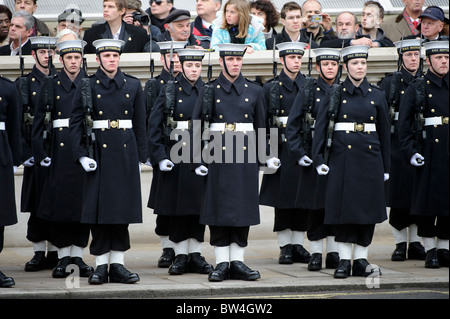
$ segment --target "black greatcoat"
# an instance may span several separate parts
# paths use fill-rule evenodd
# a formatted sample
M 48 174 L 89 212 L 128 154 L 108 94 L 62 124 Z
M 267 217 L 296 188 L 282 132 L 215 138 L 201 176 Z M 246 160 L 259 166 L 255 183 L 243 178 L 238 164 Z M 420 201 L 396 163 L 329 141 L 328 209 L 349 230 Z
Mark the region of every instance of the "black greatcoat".
M 302 124 L 304 113 L 303 106 L 304 95 L 302 90 L 297 96 L 293 104 L 288 123 L 287 130 L 287 136 L 289 151 L 293 162 L 296 164 L 299 171 L 299 183 L 296 194 L 295 207 L 311 210 L 317 210 L 325 208 L 326 185 L 327 177 L 318 175 L 315 169 L 315 162 L 309 166 L 305 167 L 299 165 L 298 161 L 305 155 L 312 159 L 312 149 L 306 151 L 303 145 L 301 136 Z M 316 120 L 318 112 L 327 92 L 331 86 L 327 83 L 319 76 L 314 85 L 314 105 L 312 109 L 312 117 Z M 311 130 L 314 139 L 314 127 Z
M 386 181 L 386 202 L 387 206 L 393 208 L 409 210 L 411 205 L 412 197 L 412 190 L 414 182 L 414 175 L 415 171 L 413 166 L 404 158 L 401 148 L 399 137 L 398 119 L 394 121 L 394 130 L 391 136 L 391 152 L 390 177 L 388 181 Z M 400 102 L 404 97 L 408 87 L 415 77 L 403 68 L 401 68 L 402 78 L 400 90 Z M 380 88 L 384 90 L 387 98 L 388 96 L 392 81 L 392 74 L 387 76 L 380 84 Z M 396 107 L 395 112 L 399 112 L 400 103 Z
M 175 162 L 170 155 L 171 147 L 165 145 L 163 135 L 163 123 L 166 119 L 164 112 L 164 106 L 165 91 L 162 90 L 155 104 L 149 120 L 148 133 L 150 160 L 154 167 L 159 167 L 158 163 L 162 160 L 167 159 L 172 160 L 175 164 L 174 168 L 169 172 L 163 172 L 159 171 L 159 177 L 156 184 L 152 185 L 151 192 L 151 197 L 155 198 L 154 207 L 149 207 L 154 209 L 155 214 L 169 216 L 200 215 L 201 202 L 204 179 L 192 172 L 191 162 Z M 175 90 L 176 96 L 176 102 L 173 117 L 174 121 L 191 121 L 192 113 L 200 90 L 204 84 L 201 78 L 197 80 L 194 86 L 186 80 L 184 76 L 180 75 L 177 79 Z M 188 152 L 188 159 L 191 160 L 189 142 L 185 142 L 182 148 L 181 152 Z M 171 144 L 181 143 L 177 141 L 171 141 Z M 190 132 L 186 129 L 186 133 Z M 178 156 L 182 156 L 180 152 Z
M 5 130 L 0 130 L 0 221 L 0 227 L 12 225 L 17 223 L 17 215 L 15 197 L 14 175 L 13 166 L 19 166 L 21 162 L 20 129 L 20 107 L 17 92 L 13 83 L 9 80 L 0 76 L 0 122 L 4 123 Z
M 79 223 L 81 219 L 81 210 L 82 206 L 81 201 L 82 195 L 84 170 L 80 165 L 73 161 L 73 153 L 72 138 L 68 127 L 54 128 L 52 129 L 50 153 L 47 153 L 44 143 L 43 134 L 45 127 L 44 123 L 46 107 L 44 99 L 44 94 L 38 94 L 38 97 L 33 124 L 32 137 L 33 155 L 37 165 L 46 157 L 51 157 L 51 162 L 49 176 L 45 183 L 38 212 L 38 217 L 56 222 L 74 222 Z M 74 82 L 71 81 L 64 70 L 63 70 L 53 77 L 54 91 L 54 108 L 51 115 L 52 121 L 60 119 L 69 119 L 71 114 L 73 97 L 81 79 L 87 75 L 81 70 Z
M 336 122 L 376 123 L 376 131 L 368 133 L 357 131 L 335 131 L 328 165 L 330 169 L 328 175 L 324 224 L 373 224 L 380 223 L 387 219 L 384 190 L 384 173 L 389 173 L 390 153 L 390 127 L 388 117 L 386 98 L 384 92 L 375 86 L 369 84 L 366 77 L 359 87 L 355 87 L 348 77 L 342 85 L 340 109 Z M 323 153 L 328 125 L 329 94 L 327 94 L 320 108 L 316 122 L 315 133 L 313 141 L 313 164 L 315 168 L 324 163 Z
M 112 81 L 100 68 L 90 78 L 94 109 L 92 116 L 93 120 L 132 120 L 132 129 L 94 129 L 96 139 L 94 146 L 94 159 L 97 163 L 97 170 L 85 174 L 83 197 L 82 223 L 97 224 L 125 224 L 142 222 L 142 212 L 141 191 L 139 162 L 145 162 L 147 157 L 146 129 L 145 124 L 145 99 L 140 81 L 136 78 L 121 72 L 120 67 Z M 73 102 L 73 108 L 70 120 L 70 130 L 73 140 L 74 158 L 77 162 L 81 157 L 88 155 L 83 138 L 84 124 L 84 115 L 81 100 L 81 90 L 77 88 Z
M 217 141 L 211 141 L 208 145 L 208 149 L 204 153 L 215 155 L 216 150 L 222 154 L 222 163 L 214 161 L 207 165 L 209 170 L 206 177 L 203 201 L 200 218 L 200 223 L 211 226 L 242 227 L 260 224 L 259 205 L 259 167 L 257 150 L 255 145 L 250 145 L 246 135 L 250 135 L 250 132 L 234 132 L 228 131 L 220 136 Z M 241 75 L 232 83 L 221 73 L 217 79 L 211 82 L 214 88 L 214 101 L 212 123 L 252 123 L 256 134 L 259 128 L 265 132 L 265 104 L 263 90 L 260 85 L 246 79 Z M 201 120 L 201 102 L 202 90 L 197 101 L 193 115 L 193 120 Z M 243 154 L 244 160 L 240 164 L 236 160 L 236 155 Z M 233 159 L 228 162 L 225 156 L 231 153 L 230 149 L 233 150 Z M 234 141 L 244 138 L 244 146 Z M 224 139 L 235 136 L 232 144 Z M 204 162 L 210 162 L 207 155 Z
M 425 159 L 425 165 L 415 168 L 416 174 L 412 197 L 411 215 L 438 216 L 449 216 L 449 130 L 448 123 L 443 125 L 429 126 L 425 126 L 426 136 L 423 146 L 423 150 L 421 154 Z M 449 117 L 449 76 L 448 72 L 442 80 L 430 71 L 425 74 L 426 82 L 426 92 L 427 100 L 424 112 L 424 118 L 431 117 Z M 415 95 L 417 82 L 413 81 L 408 88 L 400 106 L 399 129 L 399 133 L 400 141 L 405 159 L 409 162 L 412 156 L 418 152 L 414 145 L 414 136 L 412 130 L 414 121 L 415 107 Z
M 282 127 L 278 129 L 278 135 L 279 139 L 275 141 L 271 140 L 271 143 L 278 143 L 278 152 L 275 156 L 279 158 L 282 164 L 278 170 L 273 174 L 264 174 L 261 185 L 260 196 L 260 204 L 283 209 L 290 209 L 295 208 L 295 198 L 297 193 L 297 189 L 300 177 L 300 169 L 292 158 L 289 153 L 288 146 L 282 136 L 286 136 L 286 128 Z M 294 81 L 289 78 L 283 70 L 276 78 L 269 81 L 263 86 L 266 105 L 266 119 L 269 120 L 270 96 L 270 89 L 275 81 L 280 82 L 280 106 L 279 117 L 291 116 L 291 110 L 296 107 L 294 101 L 299 91 L 303 89 L 305 75 L 299 73 Z M 269 129 L 269 122 L 267 126 Z

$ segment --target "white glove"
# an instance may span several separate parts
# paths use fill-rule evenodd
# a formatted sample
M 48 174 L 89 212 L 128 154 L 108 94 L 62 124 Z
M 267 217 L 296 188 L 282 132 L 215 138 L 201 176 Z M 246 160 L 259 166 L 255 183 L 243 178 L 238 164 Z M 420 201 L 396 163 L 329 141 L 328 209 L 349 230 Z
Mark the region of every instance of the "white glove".
M 13 170 L 14 174 L 16 174 L 18 169 L 18 167 L 17 166 L 13 166 Z
M 208 168 L 204 167 L 206 166 L 200 165 L 202 166 L 197 167 L 195 170 L 196 175 L 201 176 L 206 176 L 208 173 Z
M 279 159 L 275 157 L 272 157 L 266 161 L 267 165 L 267 167 L 273 169 L 277 170 L 281 165 L 281 163 Z
M 387 181 L 388 180 L 390 176 L 389 177 L 389 173 L 384 173 L 384 181 Z
M 311 165 L 313 161 L 306 155 L 304 155 L 298 162 L 299 165 L 306 167 Z
M 411 157 L 410 162 L 413 166 L 417 166 L 417 167 L 425 165 L 424 158 L 421 154 L 417 153 L 416 153 Z
M 167 172 L 171 171 L 173 169 L 174 165 L 170 160 L 165 159 L 159 162 L 159 167 L 160 171 Z
M 23 162 L 23 166 L 26 167 L 30 167 L 34 166 L 34 157 L 30 157 L 30 158 Z
M 88 157 L 84 156 L 79 159 L 79 161 L 86 172 L 91 172 L 96 170 L 97 166 L 97 162 L 94 160 Z
M 41 161 L 40 164 L 41 166 L 48 167 L 51 165 L 51 158 L 47 157 Z
M 327 165 L 323 164 L 322 164 L 318 166 L 317 165 L 316 170 L 319 175 L 327 175 L 329 172 L 329 167 Z

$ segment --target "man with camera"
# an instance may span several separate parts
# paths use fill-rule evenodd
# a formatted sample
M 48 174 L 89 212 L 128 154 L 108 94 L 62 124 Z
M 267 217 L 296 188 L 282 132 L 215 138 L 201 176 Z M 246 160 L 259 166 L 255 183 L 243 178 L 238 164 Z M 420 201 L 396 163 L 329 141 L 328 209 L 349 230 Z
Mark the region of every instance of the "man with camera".
M 308 35 L 312 34 L 312 38 L 319 46 L 323 37 L 328 34 L 334 36 L 335 34 L 334 30 L 333 30 L 331 17 L 327 14 L 322 12 L 322 7 L 320 3 L 316 0 L 308 0 L 303 3 L 302 8 L 303 16 L 302 21 L 304 29 L 301 31 L 306 31 Z

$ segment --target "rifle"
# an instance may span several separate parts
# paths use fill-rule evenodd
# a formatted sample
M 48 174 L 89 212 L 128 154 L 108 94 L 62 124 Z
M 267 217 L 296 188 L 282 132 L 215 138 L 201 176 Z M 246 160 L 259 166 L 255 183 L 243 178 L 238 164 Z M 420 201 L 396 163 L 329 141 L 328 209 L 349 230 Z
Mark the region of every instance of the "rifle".
M 29 103 L 29 99 L 27 79 L 24 75 L 24 58 L 22 54 L 22 44 L 21 37 L 19 34 L 19 47 L 20 65 L 21 75 L 18 79 L 19 91 L 19 95 L 22 106 L 23 114 L 23 120 L 26 125 L 31 125 L 33 122 L 34 116 L 31 115 L 31 108 Z
M 277 74 L 277 64 L 275 52 L 276 48 L 276 40 L 274 36 L 273 53 L 273 75 L 274 77 L 269 91 L 270 103 L 268 112 L 269 114 L 268 118 L 270 127 L 280 127 L 281 123 L 279 122 L 278 117 L 280 109 L 280 81 L 276 80 Z M 283 141 L 285 137 L 281 136 L 281 141 Z
M 329 122 L 327 131 L 326 144 L 324 150 L 324 161 L 326 165 L 328 165 L 329 157 L 332 146 L 334 132 L 335 122 L 337 118 L 339 112 L 341 99 L 341 84 L 333 84 L 331 87 L 329 92 L 330 96 L 330 100 L 329 104 L 328 113 Z
M 311 128 L 314 124 L 315 120 L 312 115 L 313 107 L 314 107 L 315 93 L 314 79 L 310 77 L 305 77 L 305 84 L 303 88 L 304 93 L 303 95 L 304 97 L 302 101 L 303 116 L 302 117 L 302 128 L 300 133 L 303 147 L 307 154 L 310 155 L 311 151 L 312 139 Z
M 158 96 L 158 87 L 157 80 L 155 79 L 153 75 L 154 71 L 154 60 L 152 56 L 152 35 L 150 25 L 148 26 L 150 37 L 150 77 L 145 84 L 144 90 L 146 98 L 147 119 L 148 119 L 154 104 Z
M 421 42 L 420 48 L 419 55 L 420 53 L 419 62 L 419 67 L 416 74 L 417 74 L 417 77 L 422 77 L 423 75 L 423 59 L 422 54 L 423 40 L 423 36 L 421 33 L 421 39 L 420 44 Z
M 389 114 L 391 125 L 391 133 L 394 133 L 394 127 L 395 113 L 396 109 L 398 110 L 400 102 L 400 96 L 401 84 L 402 74 L 399 70 L 393 74 L 390 87 L 388 94 L 388 98 Z
M 164 107 L 165 120 L 163 123 L 163 132 L 164 142 L 167 148 L 170 144 L 170 139 L 171 131 L 176 128 L 176 124 L 173 119 L 173 115 L 175 107 L 176 99 L 176 89 L 175 80 L 173 74 L 173 64 L 174 66 L 173 57 L 173 39 L 172 41 L 170 52 L 170 65 L 169 70 L 170 78 L 165 86 Z
M 53 77 L 51 76 L 51 72 L 53 68 L 51 48 L 50 45 L 50 40 L 49 38 L 48 54 L 49 58 L 48 67 L 49 71 L 49 75 L 45 76 L 43 84 L 44 100 L 44 105 L 46 105 L 46 109 L 44 121 L 44 133 L 43 131 L 44 146 L 46 150 L 48 155 L 50 156 L 51 143 L 52 131 L 53 127 L 52 118 L 52 112 L 54 109 L 54 92 Z
M 214 104 L 214 89 L 212 83 L 211 85 L 212 72 L 211 55 L 211 51 L 209 51 L 208 65 L 208 69 L 207 73 L 208 81 L 203 88 L 202 103 L 202 110 L 201 110 L 203 129 L 202 131 L 209 130 L 210 122 L 212 120 Z M 209 141 L 207 137 L 205 133 L 205 138 L 202 138 L 203 142 L 204 142 L 204 146 L 207 146 Z
M 93 121 L 92 116 L 93 112 L 92 93 L 90 83 L 90 78 L 82 78 L 80 84 L 81 82 L 81 90 L 82 104 L 84 115 L 85 120 L 84 127 L 84 131 L 83 138 L 85 139 L 85 143 L 88 151 L 88 157 L 93 159 L 93 145 L 96 139 L 93 130 Z M 95 167 L 95 165 L 91 163 L 91 168 Z
M 340 63 L 342 59 L 341 60 L 342 54 L 342 50 L 344 47 L 344 41 L 342 41 L 341 51 L 340 56 L 339 62 L 340 64 L 338 68 L 338 72 L 336 77 L 336 81 L 334 82 L 339 83 L 340 83 L 340 81 L 342 74 L 343 65 L 344 64 Z
M 426 131 L 424 130 L 424 126 L 425 122 L 423 113 L 425 109 L 427 102 L 426 84 L 426 80 L 423 76 L 416 79 L 417 83 L 415 94 L 415 113 L 414 134 L 415 138 L 414 143 L 415 148 L 416 148 L 418 153 L 422 153 L 423 145 L 424 141 L 426 137 Z
M 311 77 L 312 67 L 312 59 L 311 52 L 312 36 L 312 31 L 310 34 L 309 44 L 308 55 L 308 77 Z

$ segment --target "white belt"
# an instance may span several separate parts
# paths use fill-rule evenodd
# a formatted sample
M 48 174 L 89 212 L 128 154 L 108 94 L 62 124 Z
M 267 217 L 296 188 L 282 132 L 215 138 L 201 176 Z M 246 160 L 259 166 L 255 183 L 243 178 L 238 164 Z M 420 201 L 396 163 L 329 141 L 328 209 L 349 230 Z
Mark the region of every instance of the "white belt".
M 175 121 L 176 125 L 176 128 L 174 129 L 183 130 L 189 130 L 190 128 L 190 121 Z
M 253 123 L 236 123 L 232 124 L 222 123 L 211 123 L 209 130 L 212 131 L 220 131 L 224 132 L 224 131 L 245 132 L 254 131 Z
M 360 124 L 353 122 L 340 122 L 335 124 L 335 131 L 354 131 L 352 132 L 360 131 L 369 132 L 376 131 L 376 127 L 375 123 L 366 123 Z
M 275 117 L 275 119 L 277 123 L 278 124 L 282 124 L 280 125 L 286 126 L 288 122 L 288 116 L 283 116 L 285 117 Z
M 133 127 L 132 122 L 133 121 L 128 119 L 126 120 L 97 120 L 93 121 L 93 129 L 130 129 Z
M 0 130 L 6 130 L 6 127 L 5 122 L 0 122 Z
M 66 119 L 61 119 L 53 120 L 53 128 L 56 128 L 69 127 L 69 120 L 68 118 Z
M 433 117 L 425 118 L 425 126 L 438 125 L 448 124 L 449 122 L 449 117 L 444 117 L 440 116 L 438 117 Z
M 397 121 L 399 117 L 399 112 L 395 112 L 394 115 L 395 113 L 394 120 L 396 120 Z

